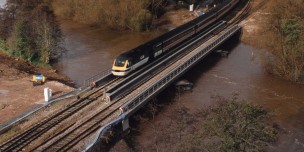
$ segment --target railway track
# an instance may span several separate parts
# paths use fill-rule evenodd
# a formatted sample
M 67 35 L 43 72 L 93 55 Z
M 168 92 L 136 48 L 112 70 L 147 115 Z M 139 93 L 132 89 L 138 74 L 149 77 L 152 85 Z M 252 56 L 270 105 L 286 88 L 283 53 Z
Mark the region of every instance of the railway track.
M 225 22 L 223 21 L 219 21 L 219 22 L 205 30 L 205 31 L 200 33 L 189 39 L 188 39 L 183 43 L 174 48 L 171 52 L 175 52 L 166 56 L 166 60 L 158 60 L 155 62 L 153 62 L 149 69 L 146 70 L 133 77 L 133 80 L 131 80 L 125 84 L 122 84 L 114 90 L 119 92 L 119 95 L 112 97 L 110 97 L 114 95 L 112 94 L 106 94 L 108 100 L 112 102 L 119 100 L 135 89 L 137 87 L 143 83 L 147 81 L 152 77 L 153 77 L 159 73 L 164 69 L 168 67 L 172 64 L 177 61 L 188 53 L 195 48 L 195 46 L 204 42 L 210 37 L 215 34 L 219 32 L 221 28 L 225 27 Z M 188 47 L 188 49 L 181 49 L 191 43 L 192 43 L 192 46 Z M 191 42 L 195 41 L 195 43 Z
M 54 137 L 50 140 L 41 144 L 34 149 L 36 151 L 65 151 L 69 150 L 76 144 L 83 139 L 89 136 L 93 133 L 95 132 L 107 122 L 117 117 L 120 113 L 119 108 L 129 100 L 120 101 L 119 98 L 116 102 L 111 102 L 106 106 L 97 111 L 96 113 L 88 117 L 83 118 L 83 122 L 80 122 Z M 180 54 L 179 57 L 174 60 L 171 61 L 171 65 L 173 63 L 180 58 L 186 54 L 188 52 L 183 52 L 183 54 Z M 158 69 L 154 75 L 160 71 L 165 67 L 160 68 L 162 69 Z M 170 64 L 165 64 L 167 68 Z M 141 83 L 145 83 L 142 80 Z M 104 120 L 109 120 L 107 121 Z
M 116 77 L 115 79 L 111 81 L 105 85 L 90 92 L 89 92 L 75 102 L 73 102 L 63 109 L 49 117 L 38 123 L 21 133 L 13 137 L 13 138 L 2 144 L 1 143 L 0 150 L 1 152 L 20 151 L 22 151 L 24 147 L 31 143 L 31 142 L 35 140 L 45 133 L 57 126 L 64 121 L 69 117 L 75 114 L 90 104 L 92 104 L 98 98 L 102 96 L 103 96 L 103 89 L 114 81 L 118 81 Z M 62 129 L 66 131 L 67 128 Z
M 123 93 L 126 95 L 121 96 L 116 100 L 114 102 L 110 102 L 111 105 L 105 109 L 103 109 L 99 112 L 88 118 L 83 122 L 74 127 L 74 129 L 69 130 L 60 136 L 47 143 L 46 143 L 36 150 L 40 151 L 66 151 L 71 149 L 76 144 L 96 131 L 108 122 L 119 115 L 119 108 L 124 104 L 128 102 L 137 92 L 138 91 L 134 89 L 139 85 L 144 83 L 152 77 L 139 77 L 133 79 L 141 80 L 138 84 L 134 84 L 134 85 L 127 93 Z M 152 76 L 158 73 L 162 69 L 167 67 L 176 61 L 181 58 L 195 48 L 195 46 L 201 44 L 212 36 L 209 36 L 204 39 L 194 44 L 183 53 L 177 55 L 174 60 L 165 64 L 163 67 L 150 73 Z M 243 9 L 236 21 L 231 22 L 231 24 L 240 22 L 241 19 L 243 19 L 250 9 L 251 5 L 247 4 L 245 9 Z M 188 44 L 194 40 L 198 38 L 196 37 L 188 40 L 187 44 L 184 44 L 178 47 L 183 47 Z M 220 32 L 220 30 L 217 30 L 212 33 L 216 34 Z M 106 110 L 110 108 L 112 110 Z M 202 36 L 201 34 L 197 37 Z
M 179 52 L 183 52 L 178 55 L 178 56 L 168 62 L 163 63 L 161 67 L 155 67 L 156 71 L 155 69 L 154 71 L 149 73 L 150 74 L 146 76 L 142 76 L 142 78 L 139 78 L 139 76 L 135 77 L 134 75 L 132 78 L 138 80 L 133 86 L 121 86 L 120 88 L 117 87 L 116 89 L 121 89 L 124 87 L 126 91 L 124 92 L 120 92 L 119 96 L 114 101 L 118 100 L 122 98 L 127 94 L 133 90 L 141 84 L 145 82 L 157 74 L 164 69 L 184 56 L 189 52 L 194 49 L 195 46 L 191 48 Z M 237 16 L 227 23 L 226 27 L 230 26 L 231 25 L 236 24 L 242 21 L 243 19 L 247 17 L 249 12 L 250 12 L 252 5 L 252 1 L 254 0 L 249 0 Z M 193 41 L 195 41 L 204 34 L 206 33 L 202 32 L 194 37 L 184 41 L 187 41 L 178 46 L 171 51 L 169 52 L 174 52 L 178 50 L 184 46 L 192 42 Z M 202 44 L 202 43 L 207 40 L 203 40 L 199 42 L 197 42 L 194 44 L 192 45 L 198 45 Z M 220 29 L 216 29 L 213 33 L 212 35 L 214 35 L 220 32 Z M 160 62 L 161 62 L 161 60 L 154 63 L 150 65 L 154 65 Z M 166 58 L 170 58 L 170 56 L 166 56 Z M 113 99 L 109 97 L 108 100 L 111 99 L 109 100 Z M 206 30 L 207 31 L 211 29 Z M 221 28 L 222 29 L 225 27 Z
M 248 17 L 249 13 L 252 9 L 252 5 L 254 1 L 255 0 L 248 0 L 248 1 L 239 13 L 239 15 L 238 15 L 232 19 L 230 21 L 228 24 L 231 25 L 240 23 L 242 21 L 247 17 Z
M 49 138 L 32 149 L 36 151 L 65 151 L 69 150 L 74 146 L 80 141 L 86 138 L 92 134 L 101 127 L 108 121 L 113 119 L 119 115 L 119 108 L 128 101 L 125 100 L 124 102 L 119 102 L 119 99 L 126 96 L 126 95 L 119 97 L 118 101 L 109 103 L 100 109 L 96 112 L 82 119 L 82 121 L 73 123 L 65 128 L 61 129 L 61 131 L 54 135 Z M 117 80 L 113 80 L 105 85 L 95 90 L 94 90 L 75 102 L 69 105 L 61 111 L 44 120 L 6 142 L 0 146 L 0 151 L 22 151 L 24 147 L 25 147 L 38 138 L 67 119 L 69 117 L 93 102 L 97 99 L 103 96 L 104 88 L 109 85 L 114 81 L 119 81 Z M 247 5 L 243 11 L 240 16 L 244 17 L 240 17 L 230 24 L 239 22 L 243 19 L 250 9 L 250 5 Z M 142 79 L 135 87 L 150 79 L 146 77 L 146 79 Z M 180 58 L 184 55 L 180 55 L 174 59 Z M 159 72 L 154 71 L 154 75 Z M 165 64 L 170 66 L 170 63 Z M 200 44 L 204 42 L 201 40 Z
M 86 117 L 76 124 L 64 132 L 48 141 L 43 143 L 34 149 L 36 151 L 47 151 L 52 152 L 67 151 L 80 141 L 95 132 L 106 123 L 111 120 L 115 118 L 120 114 L 120 110 L 118 109 L 124 104 L 121 102 L 113 102 L 108 105 L 99 109 L 99 110 L 89 116 Z

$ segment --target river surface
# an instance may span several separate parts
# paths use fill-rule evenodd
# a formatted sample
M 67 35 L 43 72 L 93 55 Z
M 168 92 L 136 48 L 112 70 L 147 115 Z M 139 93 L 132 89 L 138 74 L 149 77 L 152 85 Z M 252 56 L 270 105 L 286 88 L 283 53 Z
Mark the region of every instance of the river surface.
M 135 47 L 161 34 L 161 31 L 157 32 L 134 33 L 128 32 L 122 32 L 108 31 L 96 28 L 65 21 L 61 23 L 62 30 L 65 36 L 65 41 L 64 46 L 67 50 L 65 54 L 59 59 L 59 62 L 55 63 L 54 66 L 60 72 L 68 76 L 75 82 L 77 86 L 81 86 L 85 80 L 101 72 L 111 69 L 114 60 L 117 56 L 123 52 Z
M 253 47 L 242 43 L 238 43 L 235 45 L 226 47 L 231 52 L 227 58 L 223 57 L 209 57 L 191 70 L 183 77 L 193 83 L 194 87 L 192 91 L 181 94 L 180 99 L 190 110 L 212 104 L 210 97 L 213 95 L 220 95 L 228 98 L 233 93 L 239 94 L 239 98 L 262 106 L 271 111 L 274 119 L 286 132 L 281 138 L 279 142 L 276 146 L 271 148 L 271 151 L 304 151 L 304 86 L 292 83 L 270 75 L 265 73 L 259 63 L 258 58 L 259 51 Z M 62 27 L 66 41 L 65 46 L 68 51 L 59 61 L 55 66 L 58 71 L 68 76 L 80 86 L 83 80 L 97 73 L 111 68 L 112 63 L 115 57 L 121 53 L 142 43 L 160 34 L 162 32 L 152 33 L 135 33 L 107 31 L 92 27 L 88 27 L 70 22 L 62 22 Z M 141 133 L 143 140 L 148 140 L 149 127 Z M 161 119 L 161 116 L 157 116 Z
M 210 57 L 206 59 L 206 62 L 203 62 L 196 66 L 183 77 L 194 83 L 193 91 L 182 94 L 179 100 L 187 107 L 191 109 L 195 109 L 199 106 L 211 105 L 213 100 L 210 99 L 211 96 L 218 95 L 230 98 L 233 93 L 237 93 L 239 99 L 259 105 L 260 105 L 269 110 L 272 117 L 286 133 L 281 136 L 277 146 L 273 147 L 270 151 L 282 152 L 291 151 L 304 151 L 304 86 L 302 85 L 292 83 L 265 73 L 261 67 L 258 55 L 260 51 L 251 46 L 241 43 L 232 48 L 229 48 L 231 52 L 227 58 L 222 58 L 213 62 L 214 58 Z

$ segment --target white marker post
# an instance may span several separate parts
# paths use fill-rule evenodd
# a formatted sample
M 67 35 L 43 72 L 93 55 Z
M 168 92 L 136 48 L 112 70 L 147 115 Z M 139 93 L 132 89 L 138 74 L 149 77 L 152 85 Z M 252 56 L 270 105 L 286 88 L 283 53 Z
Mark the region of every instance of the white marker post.
M 194 4 L 190 4 L 192 5 L 189 5 L 189 11 L 191 11 L 191 13 L 194 9 Z
M 51 98 L 52 94 L 52 90 L 48 88 L 44 88 L 44 98 L 47 103 Z

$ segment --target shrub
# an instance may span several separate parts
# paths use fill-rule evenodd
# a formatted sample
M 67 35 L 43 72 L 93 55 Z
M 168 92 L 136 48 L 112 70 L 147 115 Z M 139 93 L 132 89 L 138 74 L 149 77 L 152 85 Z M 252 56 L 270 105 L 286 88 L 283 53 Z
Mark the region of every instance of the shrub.
M 146 30 L 150 26 L 153 14 L 150 12 L 158 13 L 154 11 L 160 11 L 161 5 L 165 0 L 156 0 L 152 1 L 148 0 L 92 0 L 94 1 L 70 0 L 65 1 L 59 0 L 54 0 L 53 5 L 56 15 L 66 19 L 71 19 L 78 22 L 90 25 L 99 25 L 106 26 L 111 29 L 120 30 L 124 30 L 128 29 L 130 30 L 137 31 Z
M 9 49 L 10 54 L 11 54 L 15 57 L 24 59 L 28 61 L 31 61 L 33 55 L 32 50 L 30 47 L 30 39 L 28 36 L 26 30 L 27 32 L 26 22 L 22 20 L 19 20 L 15 25 L 15 27 L 13 31 L 12 36 L 9 40 L 10 40 Z
M 7 9 L 5 9 L 0 21 L 4 22 L 0 27 L 0 33 L 4 33 L 0 36 L 1 42 L 1 48 L 9 54 L 15 57 L 23 59 L 32 63 L 38 64 L 42 65 L 50 63 L 50 58 L 60 52 L 61 33 L 58 24 L 55 19 L 55 17 L 48 5 L 48 3 L 41 0 L 22 0 L 17 3 L 13 1 L 8 1 Z M 4 29 L 9 28 L 8 32 Z M 5 48 L 3 49 L 3 45 Z
M 266 111 L 260 107 L 250 104 L 237 102 L 236 98 L 228 99 L 220 97 L 216 97 L 217 104 L 211 107 L 207 110 L 201 113 L 202 120 L 200 125 L 193 135 L 189 135 L 185 138 L 177 145 L 176 150 L 179 151 L 265 151 L 266 146 L 271 143 L 274 143 L 277 139 L 277 130 L 265 122 L 267 122 L 268 115 Z
M 298 82 L 304 80 L 304 40 L 303 42 L 304 34 L 303 30 L 304 28 L 304 14 L 303 12 L 304 6 L 301 0 L 287 1 L 276 1 L 272 0 L 269 4 L 271 7 L 271 12 L 264 29 L 266 29 L 264 37 L 267 39 L 262 45 L 266 47 L 269 51 L 271 55 L 265 58 L 265 67 L 267 71 L 274 74 L 284 78 L 290 80 Z
M 149 29 L 149 25 L 151 24 L 152 20 L 152 16 L 150 12 L 146 10 L 143 9 L 139 11 L 135 16 L 131 17 L 130 21 L 129 25 L 130 23 L 130 28 L 134 31 L 141 31 Z

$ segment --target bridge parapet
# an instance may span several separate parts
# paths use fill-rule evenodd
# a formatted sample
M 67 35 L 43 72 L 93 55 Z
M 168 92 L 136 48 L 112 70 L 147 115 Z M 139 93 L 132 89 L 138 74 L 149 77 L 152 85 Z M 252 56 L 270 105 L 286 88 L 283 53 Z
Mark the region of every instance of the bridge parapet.
M 153 84 L 149 85 L 150 86 L 143 90 L 136 96 L 128 102 L 121 107 L 122 110 L 125 116 L 128 117 L 130 116 L 143 106 L 152 98 L 161 91 L 173 82 L 193 66 L 207 55 L 213 51 L 213 50 L 240 30 L 242 28 L 238 25 L 235 25 L 221 33 L 220 34 L 216 39 L 212 39 L 212 43 L 211 41 L 207 46 L 202 45 L 190 53 L 188 54 L 194 54 L 186 59 L 185 58 L 183 63 L 176 67 L 166 74 L 161 76 L 158 81 Z M 203 46 L 202 48 L 200 47 Z
M 121 125 L 121 123 L 127 123 L 129 117 L 133 114 L 140 108 L 145 105 L 148 101 L 165 88 L 169 85 L 203 58 L 210 53 L 217 47 L 223 43 L 223 42 L 231 37 L 236 33 L 242 29 L 239 25 L 235 25 L 228 29 L 224 31 L 216 38 L 211 41 L 207 41 L 209 45 L 204 46 L 205 43 L 194 50 L 190 54 L 194 54 L 191 56 L 187 56 L 183 63 L 175 67 L 166 74 L 161 76 L 158 81 L 151 85 L 147 85 L 148 87 L 144 89 L 128 102 L 121 107 L 122 112 L 120 116 L 111 122 L 101 128 L 98 132 L 95 139 L 84 151 L 96 151 L 96 149 L 100 148 L 101 139 L 110 128 L 116 125 Z M 127 128 L 121 127 L 125 130 Z
M 112 75 L 111 70 L 112 69 L 108 69 L 106 70 L 101 72 L 85 80 L 84 81 L 83 87 L 87 87 L 91 85 L 93 84 L 91 83 L 95 83 L 100 81 L 101 80 L 106 79 L 104 78 L 108 77 Z

